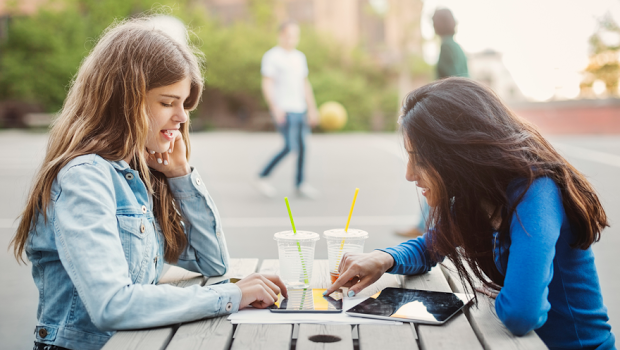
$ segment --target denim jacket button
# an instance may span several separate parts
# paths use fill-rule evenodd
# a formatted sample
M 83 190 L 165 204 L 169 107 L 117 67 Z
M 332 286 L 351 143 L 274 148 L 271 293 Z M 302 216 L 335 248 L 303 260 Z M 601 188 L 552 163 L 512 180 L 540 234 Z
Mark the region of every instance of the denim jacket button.
M 201 182 L 200 178 L 198 178 L 197 177 L 196 182 L 199 186 L 201 183 Z
M 216 236 L 219 237 L 221 237 L 221 233 L 218 231 L 217 233 L 216 231 Z
M 140 229 L 141 233 L 144 233 L 145 231 L 145 225 L 143 224 L 142 223 Z
M 143 213 L 146 213 L 147 211 L 146 205 L 145 207 L 143 204 L 142 208 L 141 208 Z
M 228 302 L 226 305 L 226 311 L 230 311 L 229 312 L 231 311 L 233 306 L 231 302 Z
M 134 176 L 132 173 L 126 173 L 125 176 L 126 179 L 129 180 L 133 180 Z
M 38 332 L 38 333 L 41 338 L 45 338 L 46 337 L 48 333 L 46 329 L 44 328 L 40 328 Z

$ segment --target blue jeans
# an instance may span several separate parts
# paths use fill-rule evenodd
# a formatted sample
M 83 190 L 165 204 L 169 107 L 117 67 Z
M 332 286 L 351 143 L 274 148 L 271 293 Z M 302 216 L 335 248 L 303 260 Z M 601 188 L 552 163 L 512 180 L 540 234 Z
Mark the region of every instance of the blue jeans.
M 296 149 L 298 154 L 295 186 L 299 187 L 303 181 L 303 177 L 305 156 L 305 139 L 308 132 L 308 127 L 306 121 L 306 112 L 303 113 L 287 113 L 285 121 L 283 125 L 277 125 L 279 131 L 282 135 L 284 139 L 284 148 L 274 156 L 274 157 L 266 166 L 259 176 L 262 178 L 268 176 L 276 165 L 290 152 Z

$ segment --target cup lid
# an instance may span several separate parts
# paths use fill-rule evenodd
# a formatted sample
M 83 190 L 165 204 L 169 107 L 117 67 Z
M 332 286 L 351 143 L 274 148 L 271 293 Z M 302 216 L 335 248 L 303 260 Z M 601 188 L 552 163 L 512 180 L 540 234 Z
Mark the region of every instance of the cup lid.
M 310 241 L 315 241 L 320 239 L 319 234 L 314 232 L 308 231 L 297 231 L 296 235 L 292 230 L 291 230 L 285 231 L 278 232 L 274 234 L 274 240 L 287 240 Z
M 369 234 L 365 231 L 357 229 L 349 228 L 347 232 L 345 232 L 344 227 L 340 229 L 333 229 L 324 231 L 324 237 L 327 238 L 367 238 Z

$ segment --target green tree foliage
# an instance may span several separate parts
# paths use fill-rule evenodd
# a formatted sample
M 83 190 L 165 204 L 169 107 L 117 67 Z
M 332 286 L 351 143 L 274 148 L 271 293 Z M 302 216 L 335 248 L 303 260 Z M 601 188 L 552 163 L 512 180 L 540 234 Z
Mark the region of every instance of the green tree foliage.
M 71 80 L 77 71 L 81 61 L 88 53 L 103 30 L 114 21 L 152 10 L 152 0 L 55 0 L 43 6 L 33 16 L 15 16 L 10 22 L 8 39 L 0 45 L 0 98 L 40 104 L 51 113 L 61 107 Z M 260 64 L 263 54 L 277 43 L 277 27 L 270 0 L 253 0 L 249 2 L 250 19 L 227 25 L 221 23 L 205 9 L 199 1 L 185 0 L 159 1 L 159 6 L 171 4 L 170 13 L 187 23 L 192 31 L 191 40 L 205 54 L 206 66 L 205 77 L 207 88 L 218 90 L 231 99 L 241 95 L 261 108 L 266 109 L 261 92 Z M 398 103 L 395 89 L 390 82 L 395 73 L 377 66 L 362 52 L 345 48 L 309 27 L 303 27 L 300 49 L 308 58 L 310 76 L 318 104 L 328 101 L 338 101 L 344 105 L 349 115 L 348 130 L 370 130 L 373 116 L 382 115 L 388 120 L 394 119 Z M 393 123 L 388 123 L 387 128 L 393 128 Z M 210 106 L 200 106 L 206 110 Z
M 588 94 L 587 91 L 590 90 L 594 81 L 599 80 L 605 83 L 607 94 L 614 96 L 618 96 L 618 90 L 620 74 L 620 64 L 618 54 L 620 51 L 620 27 L 609 14 L 599 19 L 599 29 L 589 38 L 590 49 L 591 53 L 588 66 L 585 71 L 585 77 L 581 85 L 582 93 Z
M 47 110 L 51 112 L 57 111 L 62 105 L 69 84 L 81 61 L 88 53 L 102 31 L 116 19 L 124 18 L 149 9 L 151 1 L 141 0 L 66 0 L 52 2 L 42 5 L 37 13 L 31 16 L 16 16 L 12 18 L 9 27 L 8 39 L 0 45 L 0 95 L 3 100 L 15 100 L 42 105 Z

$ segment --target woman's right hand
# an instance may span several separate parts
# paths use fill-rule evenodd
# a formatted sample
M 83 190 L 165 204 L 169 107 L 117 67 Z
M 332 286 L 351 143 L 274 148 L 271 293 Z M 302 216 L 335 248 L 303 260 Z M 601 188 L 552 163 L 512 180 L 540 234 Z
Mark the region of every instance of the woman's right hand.
M 326 290 L 325 295 L 328 295 L 342 287 L 349 287 L 348 297 L 352 297 L 356 295 L 365 288 L 376 281 L 389 269 L 393 266 L 394 260 L 391 255 L 382 251 L 376 250 L 369 253 L 345 253 L 342 258 L 339 268 L 340 277 Z
M 256 308 L 262 309 L 274 304 L 278 299 L 278 294 L 282 294 L 285 298 L 288 297 L 287 290 L 279 276 L 270 274 L 262 274 L 254 273 L 240 280 L 235 284 L 241 289 L 242 297 L 239 309 L 242 309 L 250 305 Z

